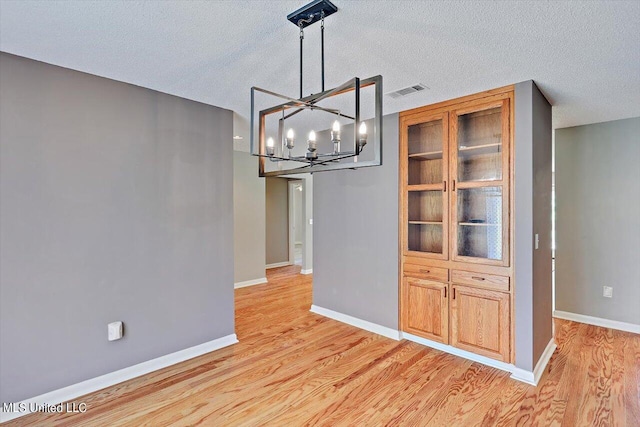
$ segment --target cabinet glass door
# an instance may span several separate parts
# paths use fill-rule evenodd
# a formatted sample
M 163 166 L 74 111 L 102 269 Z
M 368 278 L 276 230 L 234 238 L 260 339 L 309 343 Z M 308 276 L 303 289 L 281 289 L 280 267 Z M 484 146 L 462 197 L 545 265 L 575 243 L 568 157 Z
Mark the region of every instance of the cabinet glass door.
M 456 137 L 457 147 L 457 182 L 498 181 L 503 178 L 503 146 L 502 105 L 484 110 L 457 115 L 457 133 Z
M 510 140 L 509 99 L 499 100 L 453 112 L 451 129 L 452 143 L 451 151 L 452 197 L 452 231 L 454 235 L 452 241 L 452 259 L 468 262 L 484 263 L 498 265 L 508 265 L 509 260 L 508 239 L 509 144 Z
M 403 156 L 406 160 L 406 167 L 404 175 L 404 213 L 406 250 L 422 256 L 444 259 L 448 258 L 448 199 L 446 195 L 446 183 L 448 175 L 448 143 L 448 117 L 446 113 L 435 116 L 414 118 L 403 123 Z
M 458 255 L 463 256 L 489 259 L 494 260 L 502 260 L 503 254 L 502 219 L 503 204 L 501 187 L 480 187 L 482 188 L 458 189 L 457 194 L 457 241 Z

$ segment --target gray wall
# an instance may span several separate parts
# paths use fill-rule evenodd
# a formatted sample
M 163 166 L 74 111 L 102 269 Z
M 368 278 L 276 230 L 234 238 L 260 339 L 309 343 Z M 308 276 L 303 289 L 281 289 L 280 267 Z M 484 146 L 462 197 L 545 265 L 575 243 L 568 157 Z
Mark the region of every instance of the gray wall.
M 640 183 L 640 118 L 628 119 L 555 130 L 556 174 L 556 310 L 591 316 L 640 325 Z M 613 286 L 613 298 L 602 297 L 603 285 Z
M 523 369 L 532 371 L 551 338 L 552 334 L 551 218 L 551 185 L 552 173 L 551 106 L 533 82 L 529 80 L 515 85 L 515 110 L 514 177 L 515 199 L 514 254 L 515 282 L 514 286 L 515 306 L 515 365 Z M 535 234 L 539 234 L 539 248 L 535 250 Z
M 266 199 L 265 210 L 266 208 L 266 265 L 275 264 L 289 261 L 288 218 L 288 180 L 283 178 L 278 178 L 270 177 L 265 179 Z
M 122 83 L 2 53 L 0 65 L 0 402 L 18 401 L 234 333 L 232 169 L 232 112 Z M 125 322 L 125 336 L 121 341 L 107 342 L 107 323 L 116 320 Z
M 234 223 L 234 262 L 235 270 L 234 281 L 236 283 L 265 278 L 265 180 L 258 177 L 258 158 L 245 152 L 233 151 Z
M 313 304 L 391 328 L 398 329 L 398 121 L 398 114 L 383 117 L 383 166 L 314 174 L 314 271 Z

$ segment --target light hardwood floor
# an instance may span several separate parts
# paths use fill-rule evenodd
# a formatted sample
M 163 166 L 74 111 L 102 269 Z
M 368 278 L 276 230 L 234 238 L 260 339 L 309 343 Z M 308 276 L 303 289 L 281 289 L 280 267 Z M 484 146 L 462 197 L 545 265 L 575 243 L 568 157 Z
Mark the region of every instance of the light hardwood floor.
M 640 426 L 640 336 L 566 321 L 556 321 L 557 349 L 537 388 L 510 379 L 507 373 L 405 341 L 398 342 L 310 313 L 311 277 L 297 274 L 298 266 L 269 270 L 269 284 L 236 290 L 236 329 L 240 343 L 75 400 L 89 404 L 87 413 L 72 416 L 34 414 L 9 422 L 10 426 L 136 426 L 193 425 L 210 426 L 247 425 L 297 426 L 301 425 L 354 426 L 402 425 L 409 426 L 531 426 Z

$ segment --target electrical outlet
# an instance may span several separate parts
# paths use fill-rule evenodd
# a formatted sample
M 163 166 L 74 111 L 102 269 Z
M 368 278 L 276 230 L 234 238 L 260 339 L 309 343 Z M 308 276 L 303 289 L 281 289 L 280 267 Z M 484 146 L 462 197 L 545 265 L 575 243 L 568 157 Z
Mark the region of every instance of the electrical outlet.
M 109 341 L 113 341 L 121 339 L 123 335 L 123 323 L 120 321 L 116 321 L 118 322 L 113 322 L 108 324 L 108 339 Z
M 603 286 L 603 297 L 612 298 L 613 288 L 608 286 Z

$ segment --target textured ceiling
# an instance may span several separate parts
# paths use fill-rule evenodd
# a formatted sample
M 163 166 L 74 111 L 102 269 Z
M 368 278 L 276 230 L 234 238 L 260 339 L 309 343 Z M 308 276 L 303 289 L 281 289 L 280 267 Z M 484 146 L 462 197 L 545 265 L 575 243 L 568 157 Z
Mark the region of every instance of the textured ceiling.
M 554 106 L 553 123 L 555 128 L 640 116 L 640 1 L 610 1 L 558 2 L 536 1 L 498 2 L 357 1 L 333 0 L 340 10 L 326 21 L 326 72 L 327 88 L 357 76 L 383 75 L 385 93 L 422 82 L 430 89 L 398 100 L 385 96 L 384 113 L 391 113 L 533 78 Z M 302 1 L 10 1 L 0 0 L 0 50 L 231 109 L 246 118 L 249 114 L 249 88 L 254 85 L 294 96 L 298 95 L 298 29 L 286 20 L 286 15 L 308 2 Z M 308 27 L 305 37 L 305 94 L 319 91 L 319 25 Z

